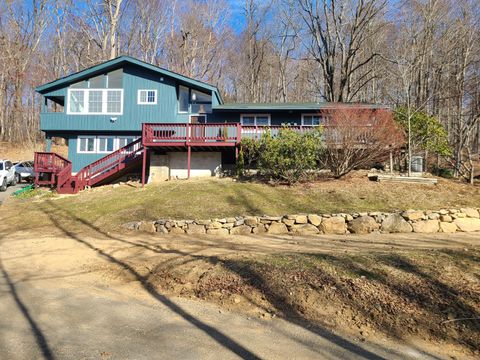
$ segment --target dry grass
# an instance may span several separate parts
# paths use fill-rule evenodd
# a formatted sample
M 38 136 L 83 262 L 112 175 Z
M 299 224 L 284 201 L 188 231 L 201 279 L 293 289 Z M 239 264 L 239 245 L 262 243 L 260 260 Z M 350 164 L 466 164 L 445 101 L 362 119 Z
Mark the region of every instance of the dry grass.
M 330 213 L 352 211 L 386 211 L 410 209 L 439 209 L 447 207 L 476 206 L 480 203 L 480 188 L 453 181 L 440 179 L 438 186 L 411 184 L 388 184 L 372 182 L 367 179 L 364 172 L 358 172 L 342 180 L 328 180 L 289 187 L 285 186 L 272 186 L 260 183 L 238 182 L 227 179 L 203 179 L 184 181 L 173 181 L 147 186 L 143 189 L 125 185 L 117 187 L 109 186 L 100 187 L 74 196 L 61 196 L 52 198 L 59 212 L 63 210 L 73 212 L 81 219 L 105 228 L 115 228 L 122 223 L 137 219 L 153 220 L 161 218 L 187 219 L 194 218 L 209 218 L 242 215 L 279 215 L 291 213 Z M 39 200 L 34 198 L 26 200 L 17 200 L 6 206 L 13 206 L 23 214 L 34 213 Z

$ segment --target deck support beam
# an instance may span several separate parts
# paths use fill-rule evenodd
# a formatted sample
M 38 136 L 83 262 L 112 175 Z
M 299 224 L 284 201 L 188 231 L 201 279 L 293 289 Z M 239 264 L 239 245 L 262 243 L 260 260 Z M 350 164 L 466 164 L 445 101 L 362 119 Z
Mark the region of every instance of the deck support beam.
M 146 147 L 144 147 L 142 163 L 142 187 L 144 187 L 146 178 L 146 172 L 147 154 L 148 148 Z
M 191 165 L 191 146 L 187 146 L 187 178 L 190 179 Z

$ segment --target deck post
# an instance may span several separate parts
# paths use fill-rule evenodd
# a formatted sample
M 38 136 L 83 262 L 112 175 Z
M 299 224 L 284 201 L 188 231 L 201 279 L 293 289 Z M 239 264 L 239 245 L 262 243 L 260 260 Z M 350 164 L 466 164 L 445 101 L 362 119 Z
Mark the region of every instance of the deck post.
M 143 188 L 145 184 L 146 172 L 147 149 L 148 149 L 145 145 L 143 153 L 142 166 L 142 186 Z
M 187 178 L 190 179 L 191 165 L 191 146 L 187 146 Z

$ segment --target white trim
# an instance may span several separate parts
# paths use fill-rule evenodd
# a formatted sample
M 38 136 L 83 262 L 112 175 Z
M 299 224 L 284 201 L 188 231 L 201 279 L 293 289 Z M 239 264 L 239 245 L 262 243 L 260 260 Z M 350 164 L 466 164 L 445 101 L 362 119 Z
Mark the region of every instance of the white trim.
M 177 110 L 178 114 L 188 114 L 190 110 L 190 88 L 186 86 L 180 85 L 178 85 L 178 91 L 177 106 Z M 180 108 L 180 88 L 183 88 L 187 90 L 188 94 L 188 99 L 187 110 L 185 111 L 181 111 Z
M 320 114 L 316 113 L 302 113 L 301 116 L 301 125 L 304 126 L 316 126 L 318 125 L 305 125 L 304 122 L 304 117 L 307 116 L 314 116 L 318 117 L 322 119 L 324 119 L 324 116 Z M 322 121 L 319 122 L 321 123 L 317 126 L 323 125 L 322 124 Z
M 124 89 L 95 89 L 73 88 L 69 88 L 67 92 L 67 114 L 70 115 L 123 115 L 124 93 Z M 102 112 L 88 112 L 88 99 L 90 91 L 102 91 Z M 70 95 L 71 91 L 81 91 L 84 93 L 83 106 L 83 112 L 70 112 Z M 107 112 L 108 94 L 109 91 L 120 91 L 120 112 Z
M 157 90 L 155 89 L 139 89 L 137 92 L 137 104 L 140 105 L 156 105 L 157 103 Z M 148 92 L 151 92 L 149 91 L 153 91 L 155 95 L 155 101 L 153 102 L 148 102 Z M 146 102 L 142 102 L 140 99 L 140 95 L 142 91 L 143 91 L 147 92 L 146 97 L 147 101 Z
M 78 135 L 77 138 L 77 153 L 80 154 L 93 154 L 97 153 L 97 144 L 96 137 L 94 136 L 82 135 Z M 81 151 L 80 148 L 81 139 L 93 139 L 94 141 L 94 147 L 93 151 Z
M 254 117 L 254 125 L 244 125 L 247 126 L 271 126 L 271 114 L 264 114 L 259 113 L 255 114 L 240 114 L 240 122 L 243 126 L 243 117 Z M 268 119 L 268 125 L 257 125 L 257 117 L 267 117 Z

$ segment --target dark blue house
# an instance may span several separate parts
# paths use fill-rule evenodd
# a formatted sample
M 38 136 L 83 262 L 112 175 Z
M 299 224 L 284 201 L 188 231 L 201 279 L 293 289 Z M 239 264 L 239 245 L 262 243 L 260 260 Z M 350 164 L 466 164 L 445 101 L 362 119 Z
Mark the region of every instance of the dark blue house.
M 55 185 L 60 192 L 73 193 L 85 187 L 110 181 L 135 167 L 142 167 L 143 182 L 195 176 L 212 176 L 224 168 L 234 164 L 238 147 L 243 137 L 259 136 L 267 126 L 271 129 L 287 125 L 306 130 L 322 123 L 322 110 L 336 105 L 324 103 L 240 104 L 224 104 L 221 95 L 216 87 L 126 56 L 122 56 L 41 86 L 35 90 L 42 95 L 40 126 L 47 139 L 46 152 L 36 154 L 37 184 Z M 51 140 L 54 136 L 66 139 L 68 146 L 68 160 L 50 152 Z

